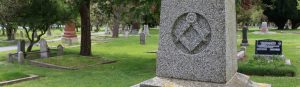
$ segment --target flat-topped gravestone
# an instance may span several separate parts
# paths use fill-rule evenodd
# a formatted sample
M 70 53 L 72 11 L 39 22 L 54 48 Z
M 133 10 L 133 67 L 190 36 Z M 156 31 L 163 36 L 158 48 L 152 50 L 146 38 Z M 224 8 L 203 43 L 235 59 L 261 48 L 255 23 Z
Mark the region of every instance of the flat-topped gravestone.
M 267 39 L 265 40 L 256 40 L 255 51 L 255 53 L 254 58 L 256 59 L 261 58 L 270 60 L 273 59 L 283 59 L 284 61 L 285 57 L 282 52 L 283 51 L 282 46 L 282 41 L 278 40 L 275 40 Z
M 272 40 L 268 39 L 266 40 L 256 40 L 255 53 L 255 54 L 268 55 L 282 55 L 282 41 L 276 40 Z
M 43 58 L 48 58 L 49 56 L 49 48 L 46 40 L 44 39 L 42 39 L 39 41 L 40 45 L 40 57 Z
M 23 31 L 20 31 L 20 37 L 23 38 L 24 38 L 24 34 Z
M 19 40 L 17 44 L 17 53 L 21 51 L 21 52 L 25 52 L 25 43 L 26 45 L 25 40 Z
M 236 21 L 235 0 L 162 0 L 160 23 L 160 30 L 159 49 L 157 53 L 156 73 L 157 77 L 143 82 L 132 87 L 253 87 L 254 82 L 250 81 L 248 77 L 237 72 L 237 62 Z
M 144 29 L 143 32 L 147 35 L 145 36 L 150 36 L 149 26 L 148 25 L 144 25 Z
M 183 0 L 185 1 L 177 0 L 163 0 L 162 3 L 161 22 L 160 39 L 157 63 L 157 76 L 164 77 L 182 79 L 199 81 L 221 83 L 225 83 L 230 80 L 237 71 L 236 46 L 236 26 L 234 2 L 233 0 Z

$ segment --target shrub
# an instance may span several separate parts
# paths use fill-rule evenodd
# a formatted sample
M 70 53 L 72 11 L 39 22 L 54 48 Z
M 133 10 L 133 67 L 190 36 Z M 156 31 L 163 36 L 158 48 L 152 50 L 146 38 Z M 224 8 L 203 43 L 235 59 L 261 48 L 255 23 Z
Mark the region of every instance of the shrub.
M 285 65 L 283 61 L 277 60 L 250 60 L 249 62 L 245 63 L 239 63 L 239 67 L 238 72 L 243 73 L 248 75 L 252 75 L 267 76 L 296 76 L 296 67 L 292 65 Z

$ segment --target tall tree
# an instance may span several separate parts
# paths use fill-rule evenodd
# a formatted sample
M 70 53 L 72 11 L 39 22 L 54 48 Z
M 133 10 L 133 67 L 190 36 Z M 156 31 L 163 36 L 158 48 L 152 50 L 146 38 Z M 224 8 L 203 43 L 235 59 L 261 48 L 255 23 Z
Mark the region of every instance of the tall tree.
M 284 28 L 284 27 L 286 23 L 288 20 L 289 19 L 295 17 L 296 14 L 297 16 L 297 0 L 262 0 L 263 4 L 264 12 L 262 13 L 267 16 L 269 21 L 272 22 L 274 22 L 277 26 L 279 30 L 285 29 Z
M 80 51 L 80 55 L 87 56 L 88 56 L 92 55 L 91 48 L 91 30 L 90 15 L 90 0 L 83 0 L 82 2 L 81 0 L 80 7 L 80 11 L 79 9 L 81 20 L 81 40 Z
M 39 41 L 43 35 L 47 32 L 51 25 L 63 20 L 63 11 L 59 8 L 61 8 L 59 4 L 60 0 L 23 0 L 26 2 L 23 2 L 24 6 L 22 9 L 23 10 L 19 12 L 17 18 L 18 19 L 17 22 L 21 27 L 22 25 L 24 29 L 27 35 L 26 35 L 30 43 L 27 49 L 27 52 L 33 51 L 32 50 L 33 45 Z
M 19 11 L 21 11 L 24 5 L 25 0 L 0 0 L 0 25 L 5 28 L 7 37 L 7 40 L 13 40 L 15 39 L 15 35 L 17 28 L 16 21 L 15 23 L 16 17 L 17 16 L 18 16 Z

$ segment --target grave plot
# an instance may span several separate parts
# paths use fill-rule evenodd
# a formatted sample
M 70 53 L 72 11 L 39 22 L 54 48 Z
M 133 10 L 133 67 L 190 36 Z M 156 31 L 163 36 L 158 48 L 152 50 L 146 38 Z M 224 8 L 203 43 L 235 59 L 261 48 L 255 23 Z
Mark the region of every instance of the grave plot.
M 109 60 L 105 58 L 94 57 L 90 57 L 75 55 L 65 55 L 63 56 L 59 56 L 53 57 L 42 59 L 31 60 L 30 63 L 31 64 L 37 66 L 51 68 L 58 69 L 75 70 L 82 68 L 91 67 L 100 65 L 104 64 L 108 64 L 116 62 L 115 60 Z

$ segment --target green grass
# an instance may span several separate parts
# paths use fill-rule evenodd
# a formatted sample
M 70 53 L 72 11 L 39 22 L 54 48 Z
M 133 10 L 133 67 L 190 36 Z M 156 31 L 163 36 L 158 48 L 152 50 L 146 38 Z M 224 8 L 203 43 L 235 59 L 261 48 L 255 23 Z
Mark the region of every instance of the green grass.
M 14 80 L 15 79 L 27 77 L 30 75 L 27 75 L 21 72 L 4 72 L 6 73 L 1 73 L 0 76 L 0 82 L 3 81 Z
M 59 56 L 43 59 L 37 59 L 36 61 L 52 64 L 61 66 L 70 67 L 79 68 L 91 66 L 101 64 L 105 62 L 107 62 L 111 61 L 103 58 L 94 57 L 90 57 L 77 55 L 65 55 L 63 56 Z
M 252 75 L 269 76 L 295 76 L 297 71 L 296 67 L 292 65 L 286 65 L 283 60 L 271 60 L 273 61 L 262 59 L 259 59 L 255 60 L 250 60 L 247 62 L 243 62 L 239 63 L 239 65 L 238 72 L 243 73 L 248 75 Z
M 7 86 L 10 87 L 128 87 L 143 81 L 151 78 L 155 76 L 156 58 L 156 54 L 150 54 L 145 52 L 153 51 L 158 49 L 158 30 L 151 30 L 151 37 L 147 37 L 147 41 L 146 45 L 139 45 L 139 36 L 132 36 L 127 39 L 123 37 L 111 40 L 107 43 L 97 42 L 92 48 L 94 57 L 105 58 L 113 60 L 118 60 L 118 62 L 111 64 L 100 65 L 93 67 L 89 67 L 74 71 L 43 68 L 27 65 L 9 64 L 5 63 L 1 65 L 0 62 L 0 75 L 3 71 L 22 72 L 28 74 L 35 74 L 40 75 L 45 77 L 35 80 L 29 81 Z M 250 45 L 247 50 L 248 55 L 248 59 L 252 59 L 252 55 L 254 54 L 254 41 L 258 39 L 272 39 L 283 40 L 283 45 L 284 53 L 287 57 L 291 59 L 293 64 L 298 68 L 300 65 L 300 49 L 295 47 L 300 46 L 300 40 L 299 34 L 286 33 L 280 33 L 273 35 L 255 35 L 250 32 L 249 35 L 249 39 Z M 272 84 L 272 87 L 300 87 L 300 82 L 299 69 L 297 69 L 297 75 L 294 77 L 282 77 L 260 76 L 251 76 L 251 79 L 257 82 L 268 83 Z M 78 55 L 80 47 L 76 47 L 74 48 L 65 48 L 65 55 Z M 7 51 L 0 54 L 0 60 L 6 58 Z M 241 38 L 240 31 L 239 32 L 238 41 L 240 44 Z M 300 30 L 297 30 L 298 33 Z

